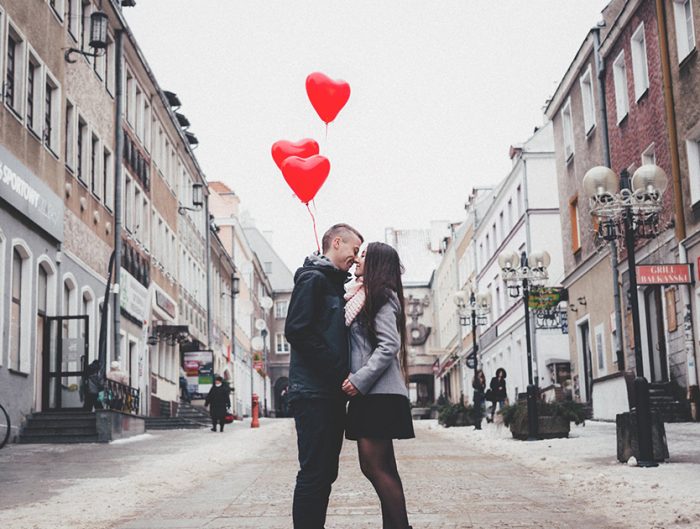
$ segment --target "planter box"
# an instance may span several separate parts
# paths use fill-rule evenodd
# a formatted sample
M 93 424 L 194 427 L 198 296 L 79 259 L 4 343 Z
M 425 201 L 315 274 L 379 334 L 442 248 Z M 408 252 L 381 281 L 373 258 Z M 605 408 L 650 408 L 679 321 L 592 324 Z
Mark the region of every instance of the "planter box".
M 570 420 L 561 417 L 547 416 L 538 416 L 538 439 L 567 438 L 570 431 Z M 521 418 L 512 422 L 510 428 L 513 438 L 521 440 L 528 440 L 528 431 L 527 414 L 522 414 Z

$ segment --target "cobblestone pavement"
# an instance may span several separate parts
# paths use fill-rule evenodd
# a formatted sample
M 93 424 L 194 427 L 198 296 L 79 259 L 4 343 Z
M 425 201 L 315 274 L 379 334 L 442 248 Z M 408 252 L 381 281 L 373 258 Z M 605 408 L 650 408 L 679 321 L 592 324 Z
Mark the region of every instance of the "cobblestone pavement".
M 68 525 L 60 523 L 65 514 L 56 504 L 75 502 L 74 508 L 84 511 L 85 527 L 121 529 L 291 529 L 291 499 L 297 464 L 293 423 L 289 420 L 266 420 L 259 434 L 252 435 L 243 423 L 221 436 L 203 431 L 181 431 L 164 433 L 129 445 L 94 445 L 48 450 L 18 446 L 10 448 L 11 455 L 0 453 L 0 525 L 9 529 L 77 527 L 75 520 Z M 502 528 L 626 528 L 600 516 L 582 500 L 575 501 L 560 492 L 557 481 L 537 475 L 516 463 L 485 458 L 477 449 L 452 441 L 442 430 L 418 426 L 416 440 L 397 442 L 397 457 L 406 492 L 410 521 L 415 529 Z M 342 454 L 340 476 L 334 487 L 326 527 L 330 529 L 376 529 L 381 527 L 379 505 L 374 491 L 358 469 L 356 443 L 346 441 Z M 100 504 L 94 504 L 94 516 L 88 500 L 61 493 L 61 487 L 76 486 L 76 475 L 88 475 L 101 490 L 112 488 L 114 495 L 129 494 L 132 482 L 137 481 L 134 464 L 147 467 L 152 463 L 158 483 L 135 486 L 133 501 L 111 503 L 108 517 L 100 517 Z M 191 480 L 161 478 L 157 469 L 159 453 L 191 460 L 196 467 Z M 240 457 L 219 465 L 222 442 L 230 440 L 258 446 L 235 445 Z M 102 462 L 97 471 L 90 471 L 97 459 Z M 41 479 L 32 479 L 31 472 L 41 472 Z M 186 452 L 185 447 L 198 446 L 196 451 Z M 197 460 L 195 454 L 206 454 L 205 459 Z M 177 463 L 169 463 L 174 474 Z

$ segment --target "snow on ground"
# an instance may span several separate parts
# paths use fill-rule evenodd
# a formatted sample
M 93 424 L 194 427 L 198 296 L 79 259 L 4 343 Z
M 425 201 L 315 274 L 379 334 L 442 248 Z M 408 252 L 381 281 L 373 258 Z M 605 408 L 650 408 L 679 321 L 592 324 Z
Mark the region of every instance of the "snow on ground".
M 286 421 L 261 420 L 261 428 L 251 430 L 249 421 L 238 423 L 222 434 L 201 430 L 169 431 L 147 434 L 150 438 L 144 439 L 140 436 L 142 442 L 160 443 L 171 452 L 159 451 L 156 457 L 136 459 L 135 464 L 128 466 L 126 473 L 114 472 L 119 477 L 93 477 L 85 476 L 60 480 L 61 491 L 45 501 L 25 505 L 0 512 L 0 528 L 17 529 L 54 529 L 59 526 L 74 529 L 93 529 L 111 526 L 117 519 L 135 512 L 140 508 L 154 503 L 173 491 L 183 491 L 194 488 L 211 477 L 207 469 L 232 465 L 239 461 L 261 456 L 279 436 L 288 437 L 289 427 Z M 76 445 L 36 445 L 47 451 L 62 453 L 74 449 Z M 201 433 L 202 437 L 199 443 L 192 443 L 192 436 Z M 107 445 L 91 445 L 99 449 Z
M 491 457 L 506 458 L 530 468 L 546 478 L 558 480 L 562 491 L 575 501 L 579 498 L 588 502 L 606 516 L 635 528 L 665 529 L 675 527 L 687 527 L 700 528 L 700 423 L 665 424 L 671 460 L 654 468 L 629 467 L 616 461 L 616 427 L 614 423 L 587 421 L 585 426 L 572 426 L 570 438 L 531 442 L 514 440 L 508 429 L 501 424 L 485 424 L 481 432 L 469 427 L 445 429 L 434 421 L 416 421 L 416 427 L 433 430 L 464 444 L 466 449 L 475 449 Z

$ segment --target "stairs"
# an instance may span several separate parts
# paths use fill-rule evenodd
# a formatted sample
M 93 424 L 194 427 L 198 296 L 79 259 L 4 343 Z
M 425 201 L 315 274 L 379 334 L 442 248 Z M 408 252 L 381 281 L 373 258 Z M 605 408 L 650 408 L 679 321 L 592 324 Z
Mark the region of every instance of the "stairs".
M 681 402 L 674 396 L 671 383 L 651 383 L 649 386 L 651 409 L 661 415 L 664 423 L 686 422 L 691 420 L 690 409 L 689 405 L 686 401 Z
M 55 412 L 45 412 L 35 413 L 27 417 L 27 421 L 19 436 L 19 442 L 24 444 L 35 443 L 93 443 L 98 442 L 98 437 L 95 413 L 82 411 L 59 411 Z
M 205 427 L 211 427 L 211 420 L 207 411 L 202 408 L 188 404 L 183 402 L 178 405 L 178 417 L 170 417 L 166 416 L 158 417 L 146 417 L 146 430 L 152 430 L 185 429 L 199 429 Z

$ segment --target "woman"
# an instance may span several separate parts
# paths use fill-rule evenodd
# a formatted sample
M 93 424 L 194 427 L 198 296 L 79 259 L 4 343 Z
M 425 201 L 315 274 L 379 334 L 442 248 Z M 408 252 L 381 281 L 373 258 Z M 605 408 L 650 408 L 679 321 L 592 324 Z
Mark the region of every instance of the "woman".
M 359 279 L 346 293 L 346 323 L 350 328 L 350 363 L 351 373 L 342 385 L 343 391 L 351 397 L 347 416 L 346 439 L 357 440 L 361 470 L 375 488 L 381 503 L 384 529 L 409 529 L 403 486 L 397 469 L 392 440 L 415 438 L 405 376 L 407 352 L 406 348 L 404 300 L 401 280 L 402 266 L 397 252 L 390 245 L 374 242 L 358 257 L 355 274 Z
M 492 404 L 489 422 L 493 422 L 496 406 L 498 403 L 499 409 L 502 409 L 507 398 L 506 385 L 505 379 L 507 375 L 505 369 L 501 368 L 498 368 L 495 375 L 490 382 L 490 387 L 491 391 L 490 398 L 493 404 Z
M 210 390 L 205 400 L 205 406 L 210 405 L 210 414 L 213 424 L 211 431 L 215 431 L 218 423 L 220 426 L 220 432 L 223 432 L 225 421 L 224 421 L 227 410 L 231 407 L 228 388 L 223 385 L 223 378 L 217 374 L 214 384 Z
M 474 390 L 473 403 L 474 403 L 473 408 L 475 429 L 479 430 L 481 429 L 481 425 L 483 413 L 483 408 L 486 386 L 486 381 L 485 376 L 482 370 L 477 370 L 472 382 L 472 386 Z

